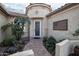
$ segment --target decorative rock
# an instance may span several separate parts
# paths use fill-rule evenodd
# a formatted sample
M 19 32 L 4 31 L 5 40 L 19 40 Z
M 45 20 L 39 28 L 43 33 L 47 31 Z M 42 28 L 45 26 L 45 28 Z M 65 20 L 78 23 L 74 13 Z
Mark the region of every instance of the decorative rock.
M 5 53 L 0 53 L 0 56 L 3 56 L 4 54 Z
M 0 53 L 0 56 L 5 56 L 9 55 L 9 53 Z
M 17 48 L 15 47 L 11 47 L 7 49 L 4 51 L 4 52 L 12 54 L 13 53 L 17 52 Z

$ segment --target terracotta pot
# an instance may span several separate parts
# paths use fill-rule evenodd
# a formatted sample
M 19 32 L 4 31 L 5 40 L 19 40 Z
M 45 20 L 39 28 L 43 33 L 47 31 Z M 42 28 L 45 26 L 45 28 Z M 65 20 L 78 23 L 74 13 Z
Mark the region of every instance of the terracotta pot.
M 74 54 L 77 56 L 79 56 L 79 47 L 76 46 L 74 49 Z

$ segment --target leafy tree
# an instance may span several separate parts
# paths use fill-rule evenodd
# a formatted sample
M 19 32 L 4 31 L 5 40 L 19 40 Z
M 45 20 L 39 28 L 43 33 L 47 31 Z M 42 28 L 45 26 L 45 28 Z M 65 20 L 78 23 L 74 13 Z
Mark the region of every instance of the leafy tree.
M 12 28 L 11 26 L 12 32 L 12 34 L 15 35 L 15 36 L 17 40 L 21 39 L 21 35 L 23 34 L 24 26 L 24 25 L 26 21 L 27 20 L 21 17 L 17 17 L 14 21 Z
M 22 17 L 16 17 L 16 18 L 13 23 L 9 23 L 1 27 L 1 29 L 5 31 L 8 27 L 11 27 L 12 35 L 14 35 L 15 36 L 17 40 L 21 39 L 21 37 L 23 33 L 24 27 L 26 22 L 28 22 L 28 26 L 30 24 L 30 22 L 28 18 L 27 19 Z M 28 28 L 29 28 L 30 27 L 28 27 Z

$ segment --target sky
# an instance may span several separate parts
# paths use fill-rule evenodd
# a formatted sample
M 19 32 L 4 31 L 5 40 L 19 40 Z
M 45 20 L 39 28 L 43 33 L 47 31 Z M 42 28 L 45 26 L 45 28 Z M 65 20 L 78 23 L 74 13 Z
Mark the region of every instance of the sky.
M 4 3 L 6 9 L 9 11 L 20 13 L 24 14 L 26 10 L 26 7 L 30 4 L 28 3 Z M 65 4 L 67 3 L 45 3 L 51 5 L 52 9 L 53 10 L 54 10 L 64 5 Z

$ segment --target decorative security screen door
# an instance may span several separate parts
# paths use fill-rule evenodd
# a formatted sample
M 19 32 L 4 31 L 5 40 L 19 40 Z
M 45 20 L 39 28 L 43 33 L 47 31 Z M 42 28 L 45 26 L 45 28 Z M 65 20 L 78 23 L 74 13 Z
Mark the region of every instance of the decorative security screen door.
M 35 20 L 35 37 L 40 37 L 40 33 L 41 35 L 40 31 L 41 33 L 41 25 L 40 27 L 41 23 L 40 25 L 41 22 L 37 20 L 36 22 Z

